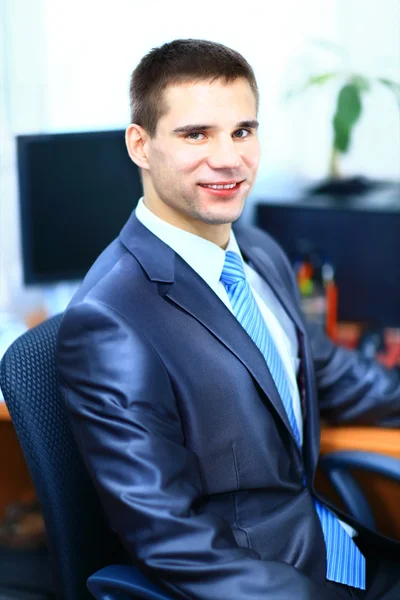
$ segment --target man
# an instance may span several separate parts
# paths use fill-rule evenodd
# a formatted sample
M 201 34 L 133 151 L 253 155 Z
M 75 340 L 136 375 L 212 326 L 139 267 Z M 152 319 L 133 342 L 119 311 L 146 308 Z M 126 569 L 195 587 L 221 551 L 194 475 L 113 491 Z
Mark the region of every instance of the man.
M 178 40 L 151 51 L 134 70 L 131 82 L 132 123 L 125 132 L 129 155 L 142 171 L 144 195 L 119 236 L 96 261 L 67 310 L 59 333 L 58 360 L 64 395 L 76 439 L 88 469 L 98 489 L 112 528 L 117 532 L 134 561 L 168 590 L 171 598 L 263 600 L 362 598 L 398 598 L 397 567 L 386 560 L 399 554 L 398 545 L 365 529 L 362 525 L 324 503 L 312 488 L 319 452 L 319 415 L 337 422 L 381 423 L 400 427 L 400 374 L 361 361 L 357 355 L 336 347 L 322 335 L 307 333 L 300 312 L 296 283 L 285 255 L 269 236 L 254 228 L 233 228 L 255 179 L 259 160 L 257 129 L 258 90 L 252 69 L 241 55 L 219 44 L 198 40 Z

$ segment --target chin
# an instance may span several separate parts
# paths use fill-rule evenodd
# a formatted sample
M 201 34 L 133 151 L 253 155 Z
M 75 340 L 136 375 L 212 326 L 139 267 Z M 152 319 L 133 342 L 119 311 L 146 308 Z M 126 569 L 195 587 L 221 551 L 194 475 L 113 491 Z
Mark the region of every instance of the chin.
M 219 225 L 232 223 L 238 220 L 242 213 L 244 207 L 240 207 L 235 210 L 219 211 L 210 211 L 199 216 L 198 218 L 203 222 L 210 225 Z

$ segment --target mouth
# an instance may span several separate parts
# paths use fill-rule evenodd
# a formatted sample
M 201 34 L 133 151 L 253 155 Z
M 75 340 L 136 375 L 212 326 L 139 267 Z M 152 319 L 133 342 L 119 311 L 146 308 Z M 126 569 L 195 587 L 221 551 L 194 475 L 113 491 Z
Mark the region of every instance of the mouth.
M 231 196 L 236 194 L 241 187 L 245 180 L 239 181 L 218 182 L 212 183 L 199 183 L 198 185 L 208 193 L 218 196 L 223 197 Z

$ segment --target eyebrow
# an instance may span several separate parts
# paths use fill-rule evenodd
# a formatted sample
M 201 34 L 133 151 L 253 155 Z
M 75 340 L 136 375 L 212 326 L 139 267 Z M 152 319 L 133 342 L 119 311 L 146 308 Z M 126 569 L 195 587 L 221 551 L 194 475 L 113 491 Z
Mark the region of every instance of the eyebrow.
M 172 133 L 177 134 L 188 134 L 197 132 L 202 131 L 206 131 L 215 130 L 218 128 L 214 125 L 190 124 L 174 129 Z M 253 129 L 257 129 L 259 126 L 259 122 L 256 120 L 246 120 L 238 123 L 234 129 L 246 128 Z

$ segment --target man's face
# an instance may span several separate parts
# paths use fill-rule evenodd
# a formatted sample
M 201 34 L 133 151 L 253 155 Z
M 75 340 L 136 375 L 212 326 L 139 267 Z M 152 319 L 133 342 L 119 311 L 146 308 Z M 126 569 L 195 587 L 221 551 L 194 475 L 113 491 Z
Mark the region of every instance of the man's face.
M 257 134 L 256 100 L 247 80 L 240 78 L 229 84 L 223 81 L 191 83 L 171 86 L 166 89 L 164 99 L 169 110 L 158 122 L 155 136 L 147 140 L 148 169 L 144 169 L 145 200 L 151 210 L 166 220 L 186 230 L 200 233 L 203 226 L 230 224 L 239 218 L 256 176 L 260 152 Z M 218 184 L 218 190 L 209 186 Z M 219 189 L 222 185 L 230 188 Z

